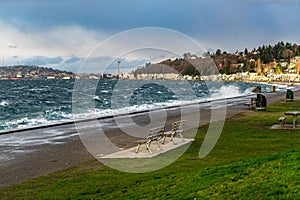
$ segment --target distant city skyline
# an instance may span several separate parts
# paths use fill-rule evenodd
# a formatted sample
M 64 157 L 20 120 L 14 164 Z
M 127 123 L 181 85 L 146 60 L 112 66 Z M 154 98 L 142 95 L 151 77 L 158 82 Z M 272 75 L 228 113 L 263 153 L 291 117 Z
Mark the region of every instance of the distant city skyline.
M 222 1 L 212 0 L 192 1 L 175 0 L 155 1 L 123 0 L 100 1 L 88 0 L 43 1 L 33 0 L 24 1 L 18 0 L 0 1 L 0 42 L 1 46 L 0 53 L 2 60 L 2 64 L 9 65 L 19 64 L 36 65 L 38 60 L 39 65 L 76 72 L 88 54 L 92 51 L 94 47 L 111 36 L 131 29 L 145 27 L 159 27 L 178 31 L 194 39 L 206 49 L 211 52 L 219 48 L 228 52 L 243 51 L 245 47 L 249 50 L 264 44 L 269 44 L 273 45 L 279 41 L 290 42 L 300 44 L 299 34 L 300 30 L 300 2 L 296 0 L 226 0 Z M 121 69 L 126 71 L 148 61 L 147 59 L 130 59 L 124 58 L 121 62 Z M 100 68 L 108 60 L 115 59 L 114 51 L 106 55 L 101 55 L 98 59 Z M 117 60 L 113 64 L 117 72 Z M 153 61 L 162 57 L 155 55 Z M 125 41 L 129 43 L 136 41 Z

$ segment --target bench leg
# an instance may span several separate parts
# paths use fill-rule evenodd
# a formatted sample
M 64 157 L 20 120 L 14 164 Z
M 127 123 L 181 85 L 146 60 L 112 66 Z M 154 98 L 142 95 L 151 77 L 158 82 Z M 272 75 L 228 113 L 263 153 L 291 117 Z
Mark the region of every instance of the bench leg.
M 159 141 L 156 141 L 158 146 L 160 150 L 162 149 L 160 145 Z
M 141 144 L 138 144 L 138 146 L 136 148 L 135 154 L 136 152 L 137 154 L 140 148 Z
M 178 143 L 175 142 L 174 135 L 172 135 L 170 141 L 173 141 L 173 144 L 177 145 L 176 144 Z
M 179 133 L 179 135 L 181 138 L 184 143 L 184 139 L 181 133 Z
M 151 153 L 152 153 L 151 149 L 150 148 L 151 143 L 146 143 L 147 150 Z
M 293 128 L 296 128 L 296 124 L 297 118 L 296 116 L 293 116 Z
M 174 137 L 173 133 L 170 138 L 170 141 L 173 141 Z
M 165 143 L 166 136 L 164 136 L 162 144 L 166 144 Z
M 285 126 L 283 125 L 283 121 L 281 120 L 278 122 L 280 123 L 280 127 L 281 127 Z

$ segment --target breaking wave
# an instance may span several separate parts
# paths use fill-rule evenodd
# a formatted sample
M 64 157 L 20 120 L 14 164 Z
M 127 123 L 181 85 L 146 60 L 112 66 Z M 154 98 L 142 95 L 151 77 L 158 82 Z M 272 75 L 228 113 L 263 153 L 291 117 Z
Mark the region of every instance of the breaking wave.
M 183 105 L 185 104 L 205 102 L 211 100 L 223 99 L 242 96 L 251 94 L 250 87 L 260 85 L 263 91 L 269 91 L 270 84 L 250 83 L 216 83 L 171 81 L 155 81 L 155 83 L 148 81 L 144 81 L 142 85 L 140 81 L 120 81 L 123 89 L 117 87 L 118 80 L 103 80 L 99 81 L 96 93 L 91 86 L 95 83 L 91 80 L 86 80 L 80 93 L 79 105 L 81 106 L 78 113 L 72 112 L 72 104 L 76 100 L 72 99 L 74 81 L 58 80 L 49 81 L 37 80 L 26 80 L 26 84 L 22 81 L 1 81 L 1 86 L 0 90 L 1 94 L 0 111 L 0 130 L 20 128 L 70 121 L 80 119 L 109 116 L 142 111 Z M 285 90 L 288 86 L 276 85 L 278 90 Z

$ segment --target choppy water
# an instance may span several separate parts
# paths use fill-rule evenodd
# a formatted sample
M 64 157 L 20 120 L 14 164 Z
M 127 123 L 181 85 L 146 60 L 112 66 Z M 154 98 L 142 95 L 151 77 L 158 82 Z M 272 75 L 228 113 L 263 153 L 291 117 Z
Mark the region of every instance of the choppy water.
M 268 91 L 270 86 L 266 84 L 248 83 L 214 83 L 196 82 L 174 81 L 143 81 L 113 80 L 77 80 L 75 84 L 75 80 L 31 80 L 9 81 L 0 81 L 0 130 L 32 126 L 94 116 L 104 116 L 124 112 L 124 110 L 132 112 L 141 110 L 150 109 L 193 102 L 199 102 L 211 99 L 225 98 L 250 94 L 249 87 L 254 86 L 261 85 L 263 91 Z M 285 89 L 283 85 L 281 89 Z

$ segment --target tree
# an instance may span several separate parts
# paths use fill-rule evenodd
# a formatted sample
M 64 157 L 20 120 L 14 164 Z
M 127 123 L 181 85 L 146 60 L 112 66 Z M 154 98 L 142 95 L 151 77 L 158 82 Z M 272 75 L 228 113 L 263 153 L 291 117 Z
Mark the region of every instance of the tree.
M 271 55 L 271 53 L 269 51 L 265 50 L 261 53 L 261 57 L 260 55 L 261 59 L 261 61 L 266 64 L 267 63 L 269 63 L 273 61 L 273 55 Z
M 300 44 L 297 49 L 297 53 L 296 56 L 299 56 L 300 54 Z
M 200 75 L 199 71 L 194 67 L 194 66 L 190 65 L 186 67 L 183 72 L 183 75 L 188 75 L 193 76 Z
M 215 56 L 220 56 L 221 54 L 221 50 L 219 49 L 217 49 L 215 54 L 217 55 Z
M 227 65 L 223 67 L 220 71 L 221 74 L 225 74 L 229 75 L 230 73 L 230 66 Z
M 289 49 L 285 49 L 282 53 L 282 57 L 288 62 L 290 61 L 290 59 L 294 57 L 294 55 L 293 51 Z
M 248 53 L 248 52 L 247 48 L 245 48 L 244 53 L 246 56 Z
M 242 71 L 247 72 L 251 71 L 250 70 L 250 63 L 246 62 L 245 62 L 242 68 Z
M 276 72 L 275 70 L 276 74 L 281 74 L 283 69 L 280 63 L 279 63 L 276 68 Z
M 191 53 L 188 52 L 183 54 L 184 59 L 187 59 L 191 57 Z
M 262 51 L 262 49 L 259 45 L 258 51 L 261 53 Z

